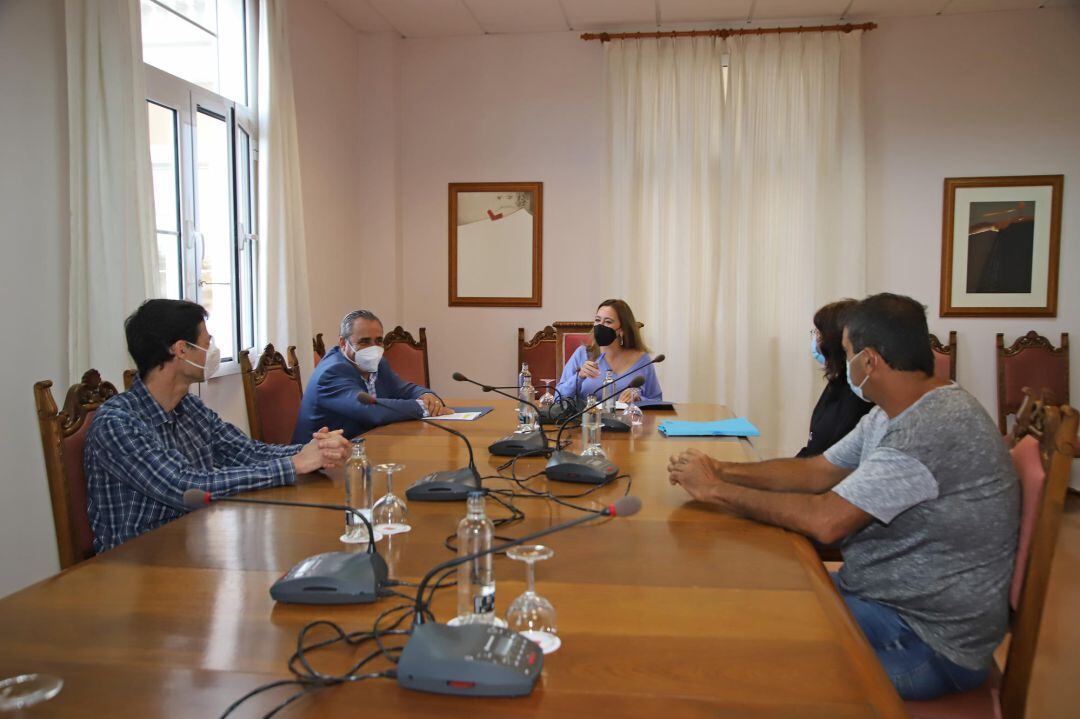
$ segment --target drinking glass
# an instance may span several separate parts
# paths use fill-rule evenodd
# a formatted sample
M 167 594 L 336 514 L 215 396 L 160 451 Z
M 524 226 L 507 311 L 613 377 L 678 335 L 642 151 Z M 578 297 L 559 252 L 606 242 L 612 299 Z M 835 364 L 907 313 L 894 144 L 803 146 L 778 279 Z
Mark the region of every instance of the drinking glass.
M 381 464 L 374 467 L 375 471 L 385 473 L 387 477 L 387 493 L 375 503 L 372 509 L 372 521 L 374 528 L 381 533 L 387 535 L 407 532 L 411 530 L 411 526 L 408 522 L 408 511 L 405 501 L 394 494 L 392 485 L 394 473 L 404 470 L 404 465 L 398 464 Z
M 47 674 L 30 673 L 10 677 L 0 680 L 0 711 L 11 711 L 31 707 L 51 699 L 59 693 L 63 686 L 63 680 L 58 677 Z
M 633 390 L 629 401 L 620 416 L 621 420 L 632 427 L 638 427 L 643 425 L 643 411 L 636 403 L 640 398 L 639 391 Z
M 556 380 L 552 379 L 542 379 L 541 381 L 545 387 L 545 393 L 539 398 L 539 405 L 543 408 L 549 408 L 556 403 L 556 398 L 551 389 L 551 384 Z
M 541 545 L 520 545 L 506 550 L 506 556 L 512 560 L 525 562 L 526 568 L 526 590 L 514 600 L 507 610 L 506 617 L 509 629 L 517 632 L 538 644 L 545 655 L 559 649 L 561 641 L 557 635 L 556 612 L 550 601 L 535 592 L 535 563 L 546 560 L 555 555 L 551 548 Z

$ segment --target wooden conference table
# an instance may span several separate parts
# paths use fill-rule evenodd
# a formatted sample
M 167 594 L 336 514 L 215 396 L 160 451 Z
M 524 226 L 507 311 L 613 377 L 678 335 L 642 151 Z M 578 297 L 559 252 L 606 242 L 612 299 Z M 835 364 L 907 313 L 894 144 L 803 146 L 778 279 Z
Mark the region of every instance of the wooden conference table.
M 529 698 L 473 699 L 408 692 L 387 678 L 325 688 L 291 705 L 282 715 L 322 717 L 584 716 L 655 717 L 901 717 L 903 706 L 833 588 L 809 544 L 802 537 L 690 504 L 682 490 L 668 485 L 665 468 L 668 455 L 692 445 L 729 460 L 753 460 L 753 447 L 741 439 L 666 439 L 655 430 L 662 418 L 713 419 L 730 415 L 718 406 L 679 405 L 676 412 L 648 412 L 643 430 L 603 438 L 610 457 L 633 478 L 630 492 L 643 500 L 639 515 L 589 524 L 546 537 L 556 556 L 537 567 L 537 589 L 556 607 L 562 648 L 546 658 L 543 674 Z M 0 677 L 32 671 L 59 675 L 66 683 L 58 697 L 20 716 L 214 717 L 247 691 L 288 674 L 285 663 L 295 648 L 298 630 L 313 619 L 328 618 L 353 631 L 369 628 L 375 615 L 399 601 L 390 597 L 373 605 L 332 607 L 277 605 L 267 595 L 271 582 L 304 557 L 341 548 L 342 517 L 331 511 L 220 504 L 194 513 L 0 601 Z M 397 492 L 428 471 L 463 466 L 468 458 L 461 441 L 432 427 L 410 421 L 368 433 L 367 452 L 373 464 L 393 461 L 407 466 L 395 483 Z M 417 581 L 431 566 L 452 556 L 442 543 L 464 513 L 462 503 L 409 503 L 412 531 L 378 543 L 394 578 Z M 491 475 L 503 459 L 488 456 L 486 446 L 515 425 L 512 403 L 498 400 L 495 411 L 476 421 L 453 424 L 473 439 L 481 472 Z M 342 502 L 341 473 L 301 478 L 296 486 L 265 491 L 257 496 L 318 502 Z M 515 537 L 581 513 L 543 499 L 516 499 L 527 518 L 496 532 Z M 495 560 L 499 613 L 523 590 L 524 566 L 501 556 Z M 234 716 L 261 716 L 296 689 L 287 687 L 264 694 L 244 705 Z M 327 672 L 340 671 L 357 655 L 336 647 L 312 654 L 314 664 Z M 454 614 L 454 590 L 441 590 L 432 608 L 443 622 Z M 625 478 L 582 499 L 609 502 L 626 491 Z M 541 470 L 540 458 L 519 461 L 518 477 Z M 552 482 L 552 490 L 568 495 L 586 487 Z M 489 516 L 505 516 L 506 511 L 489 501 Z M 510 482 L 488 479 L 488 487 L 510 487 Z M 529 485 L 544 489 L 542 476 Z

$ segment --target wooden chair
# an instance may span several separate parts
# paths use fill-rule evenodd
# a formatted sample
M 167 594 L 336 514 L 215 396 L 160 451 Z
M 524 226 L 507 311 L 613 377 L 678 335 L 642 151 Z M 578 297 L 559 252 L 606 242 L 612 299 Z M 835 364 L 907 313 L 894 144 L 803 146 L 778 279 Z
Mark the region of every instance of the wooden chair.
M 1048 339 L 1031 330 L 1025 336 L 1018 338 L 1008 349 L 1004 345 L 1004 335 L 999 333 L 996 337 L 996 354 L 998 382 L 998 412 L 999 428 L 1003 436 L 1007 431 L 1007 416 L 1017 412 L 1023 400 L 1023 387 L 1029 387 L 1043 393 L 1043 398 L 1053 403 L 1068 404 L 1069 397 L 1068 333 L 1061 333 L 1061 346 L 1055 349 Z
M 323 337 L 323 333 L 317 333 L 313 339 L 313 368 L 318 365 L 319 361 L 326 355 L 326 349 Z
M 123 380 L 124 390 L 126 391 L 130 390 L 138 373 L 136 370 L 128 369 L 123 371 Z
M 1068 483 L 1078 422 L 1077 412 L 1066 405 L 1059 407 L 1044 405 L 1040 411 L 1032 413 L 1028 434 L 1011 451 L 1021 478 L 1023 497 L 1020 544 L 1010 600 L 1013 606 L 1012 636 L 1003 673 L 993 666 L 990 678 L 980 688 L 930 701 L 906 701 L 906 708 L 914 719 L 957 719 L 970 717 L 1012 719 L 1023 719 L 1051 566 L 1057 541 Z
M 62 410 L 58 410 L 51 391 L 52 382 L 48 380 L 36 382 L 33 388 L 54 520 L 54 525 L 61 568 L 66 568 L 93 556 L 93 534 L 89 520 L 87 503 L 88 487 L 83 464 L 86 434 L 97 410 L 108 399 L 118 393 L 114 385 L 102 381 L 98 370 L 90 369 L 83 376 L 81 381 L 69 388 Z
M 948 345 L 943 345 L 935 334 L 930 333 L 930 343 L 933 354 L 935 366 L 934 374 L 937 378 L 956 381 L 957 343 L 957 331 L 950 331 Z
M 411 333 L 405 330 L 399 325 L 384 336 L 384 355 L 393 370 L 404 380 L 420 386 L 430 388 L 430 382 L 428 360 L 428 347 L 425 327 L 419 328 L 419 340 L 414 339 Z
M 241 351 L 239 358 L 249 425 L 250 434 L 253 439 L 274 444 L 291 444 L 303 393 L 299 365 L 294 346 L 288 346 L 289 365 L 272 344 L 267 344 L 257 364 L 253 369 L 246 350 Z
M 533 385 L 539 387 L 541 379 L 552 379 L 557 381 L 561 375 L 556 372 L 556 352 L 557 342 L 556 331 L 552 326 L 548 325 L 534 335 L 530 340 L 525 341 L 525 328 L 518 328 L 518 369 L 524 363 L 528 363 L 533 379 Z

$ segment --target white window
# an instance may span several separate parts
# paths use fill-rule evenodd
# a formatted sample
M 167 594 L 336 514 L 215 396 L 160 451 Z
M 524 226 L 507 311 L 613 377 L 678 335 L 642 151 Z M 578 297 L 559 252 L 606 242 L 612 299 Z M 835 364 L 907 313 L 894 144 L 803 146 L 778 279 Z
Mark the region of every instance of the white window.
M 256 31 L 255 0 L 141 0 L 142 22 L 159 265 L 158 294 L 163 297 L 188 299 L 203 305 L 209 314 L 206 327 L 222 351 L 223 368 L 234 367 L 240 351 L 255 345 L 257 252 L 257 196 Z

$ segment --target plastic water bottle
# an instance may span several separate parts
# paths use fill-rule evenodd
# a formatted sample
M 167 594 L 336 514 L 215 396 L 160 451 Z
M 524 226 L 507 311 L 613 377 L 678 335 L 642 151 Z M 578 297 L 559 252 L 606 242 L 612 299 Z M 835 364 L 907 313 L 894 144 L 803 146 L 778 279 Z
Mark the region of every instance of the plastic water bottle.
M 458 615 L 454 624 L 470 624 L 479 623 L 496 624 L 500 623 L 495 612 L 495 583 L 492 554 L 488 554 L 459 566 L 457 577 L 457 605 Z M 468 495 L 466 516 L 459 524 L 457 533 L 458 557 L 491 549 L 494 533 L 493 523 L 485 515 L 485 495 L 481 492 L 473 492 Z
M 602 406 L 591 396 L 588 400 L 587 408 L 581 419 L 583 456 L 590 456 L 607 457 L 601 446 Z
M 352 452 L 344 466 L 345 488 L 345 504 L 364 513 L 370 519 L 373 500 L 373 490 L 370 464 L 366 456 L 364 439 L 359 437 L 352 440 Z M 368 537 L 366 528 L 361 520 L 348 511 L 345 518 L 346 524 L 346 536 L 367 542 Z
M 602 390 L 602 395 L 603 413 L 609 415 L 613 415 L 616 408 L 616 388 L 614 384 L 611 384 Z M 607 384 L 615 379 L 615 375 L 613 371 L 609 370 L 605 372 L 604 380 L 604 384 Z
M 535 397 L 535 392 L 532 382 L 532 377 L 527 363 L 523 363 L 518 379 L 519 395 L 519 425 L 515 432 L 531 432 L 539 429 L 537 412 L 531 405 Z

